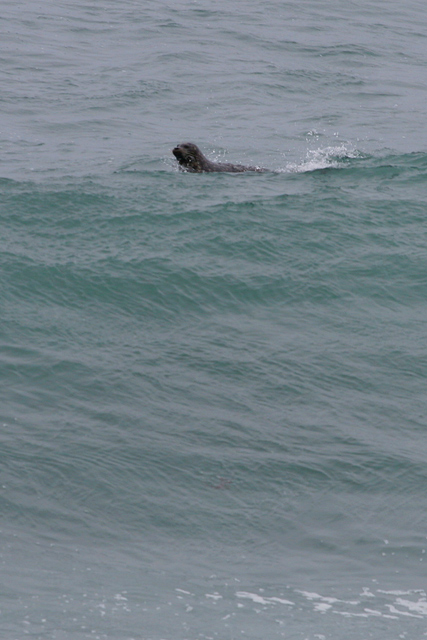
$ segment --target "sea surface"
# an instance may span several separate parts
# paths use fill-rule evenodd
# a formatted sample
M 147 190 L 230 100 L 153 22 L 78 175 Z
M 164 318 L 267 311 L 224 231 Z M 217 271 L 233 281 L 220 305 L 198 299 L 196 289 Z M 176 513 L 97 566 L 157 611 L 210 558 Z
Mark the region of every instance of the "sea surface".
M 0 18 L 0 516 L 0 639 L 11 640 L 420 640 L 427 638 L 427 7 L 420 0 L 280 0 L 164 0 L 57 0 L 3 0 Z M 209 159 L 262 166 L 271 172 L 191 174 L 179 171 L 170 149 L 184 141 L 197 143 Z

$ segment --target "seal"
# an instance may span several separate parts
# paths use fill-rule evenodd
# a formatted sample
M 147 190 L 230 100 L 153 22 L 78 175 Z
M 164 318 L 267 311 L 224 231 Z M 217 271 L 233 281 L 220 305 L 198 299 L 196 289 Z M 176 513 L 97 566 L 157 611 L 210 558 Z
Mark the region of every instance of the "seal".
M 266 172 L 268 169 L 253 166 L 237 165 L 229 163 L 218 163 L 209 161 L 195 144 L 191 143 L 182 143 L 174 148 L 172 151 L 179 164 L 180 169 L 189 172 L 201 173 L 204 172 L 230 172 L 234 173 L 247 172 Z

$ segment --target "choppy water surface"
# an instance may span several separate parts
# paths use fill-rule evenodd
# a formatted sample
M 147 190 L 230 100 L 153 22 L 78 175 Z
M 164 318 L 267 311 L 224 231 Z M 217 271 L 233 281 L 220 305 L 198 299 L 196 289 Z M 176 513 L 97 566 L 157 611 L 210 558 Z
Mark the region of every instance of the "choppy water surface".
M 219 4 L 206 1 L 151 4 L 7 2 L 2 9 L 1 268 L 0 376 L 2 388 L 0 450 L 2 598 L 0 627 L 3 638 L 143 640 L 330 639 L 419 639 L 426 632 L 426 381 L 426 145 L 423 132 L 426 115 L 426 16 L 420 4 L 300 2 Z M 170 148 L 186 140 L 197 142 L 210 159 L 268 166 L 273 172 L 262 174 L 187 174 L 178 171 Z

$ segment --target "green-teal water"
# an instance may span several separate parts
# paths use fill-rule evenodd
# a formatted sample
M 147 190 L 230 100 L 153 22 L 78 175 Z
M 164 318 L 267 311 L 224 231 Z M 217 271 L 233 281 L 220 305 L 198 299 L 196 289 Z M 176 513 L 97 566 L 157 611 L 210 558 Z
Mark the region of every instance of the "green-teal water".
M 220 1 L 52 3 L 6 2 L 2 6 L 0 172 L 1 319 L 0 328 L 0 453 L 1 560 L 0 636 L 8 640 L 240 640 L 421 640 L 427 633 L 427 453 L 426 430 L 427 400 L 427 146 L 424 133 L 427 108 L 427 14 L 421 2 L 288 2 Z M 187 139 L 198 144 L 209 158 L 272 168 L 263 174 L 179 173 L 170 149 Z

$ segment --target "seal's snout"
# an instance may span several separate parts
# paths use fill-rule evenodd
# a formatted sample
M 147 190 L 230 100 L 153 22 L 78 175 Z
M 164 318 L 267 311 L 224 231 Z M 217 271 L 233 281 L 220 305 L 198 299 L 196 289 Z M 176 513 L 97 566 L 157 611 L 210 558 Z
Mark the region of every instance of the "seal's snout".
M 173 147 L 172 152 L 176 158 L 178 158 L 182 156 L 182 154 L 181 150 L 179 146 L 178 146 L 174 148 Z

